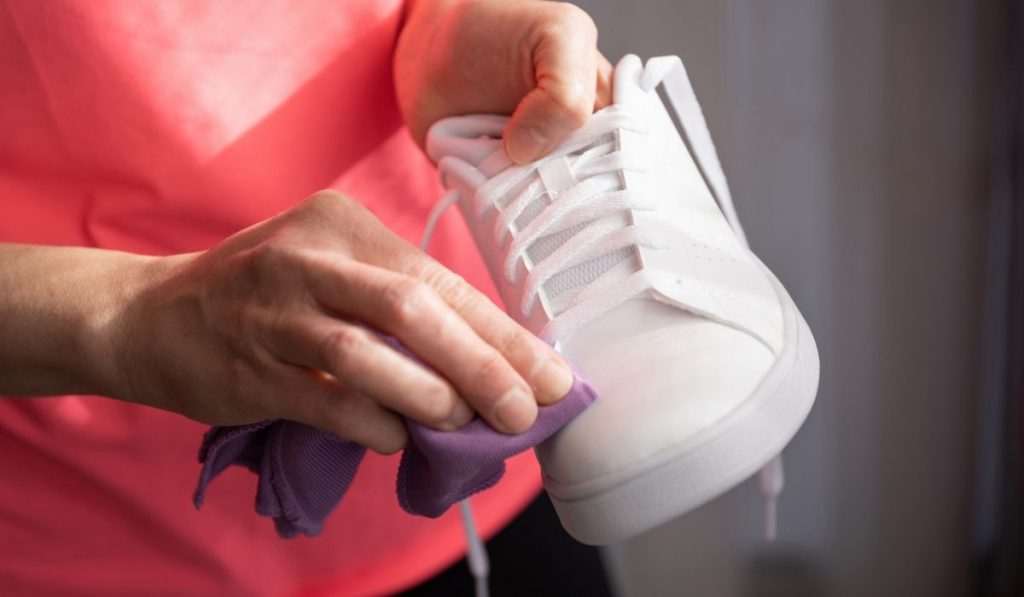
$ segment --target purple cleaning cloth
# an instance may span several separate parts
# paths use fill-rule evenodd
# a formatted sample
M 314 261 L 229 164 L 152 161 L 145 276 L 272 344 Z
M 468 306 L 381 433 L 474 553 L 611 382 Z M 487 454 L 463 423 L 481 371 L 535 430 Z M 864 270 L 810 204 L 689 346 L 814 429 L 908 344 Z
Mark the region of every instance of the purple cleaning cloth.
M 365 448 L 324 430 L 287 420 L 269 420 L 242 426 L 211 428 L 204 437 L 198 457 L 203 466 L 194 498 L 195 507 L 201 507 L 207 486 L 216 476 L 231 465 L 244 466 L 259 475 L 255 506 L 258 514 L 273 518 L 279 535 L 286 538 L 302 534 L 313 536 L 320 532 L 327 517 L 344 496 L 365 453 Z M 531 428 L 519 435 L 507 435 L 495 430 L 479 417 L 456 431 L 441 432 L 407 419 L 409 441 L 401 457 L 396 483 L 398 502 L 407 513 L 435 518 L 439 516 L 455 503 L 497 483 L 505 472 L 504 460 L 549 438 L 590 405 L 597 395 L 585 382 L 576 377 L 568 395 L 555 404 L 540 407 L 537 420 Z

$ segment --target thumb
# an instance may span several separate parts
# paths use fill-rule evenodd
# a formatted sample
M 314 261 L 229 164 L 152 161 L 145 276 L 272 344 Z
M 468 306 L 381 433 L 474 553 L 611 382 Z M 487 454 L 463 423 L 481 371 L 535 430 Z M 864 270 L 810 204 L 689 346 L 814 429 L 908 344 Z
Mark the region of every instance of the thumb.
M 542 157 L 584 123 L 594 109 L 597 83 L 598 53 L 596 49 L 596 29 L 591 19 L 584 11 L 565 4 L 570 8 L 533 28 L 532 55 L 536 87 L 525 96 L 516 108 L 505 134 L 505 149 L 511 159 L 518 163 L 527 163 Z

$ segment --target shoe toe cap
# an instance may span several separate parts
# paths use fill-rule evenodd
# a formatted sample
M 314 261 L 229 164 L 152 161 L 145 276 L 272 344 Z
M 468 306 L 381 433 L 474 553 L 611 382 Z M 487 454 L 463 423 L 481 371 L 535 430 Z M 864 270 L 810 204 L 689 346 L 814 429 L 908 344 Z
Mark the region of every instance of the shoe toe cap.
M 666 453 L 685 450 L 688 444 L 697 445 L 714 427 L 743 405 L 775 361 L 775 355 L 762 343 L 743 331 L 651 301 L 627 303 L 621 311 L 575 334 L 563 347 L 563 352 L 598 393 L 598 401 L 552 439 L 538 447 L 537 452 L 547 479 L 562 484 L 589 483 L 630 474 L 656 462 Z

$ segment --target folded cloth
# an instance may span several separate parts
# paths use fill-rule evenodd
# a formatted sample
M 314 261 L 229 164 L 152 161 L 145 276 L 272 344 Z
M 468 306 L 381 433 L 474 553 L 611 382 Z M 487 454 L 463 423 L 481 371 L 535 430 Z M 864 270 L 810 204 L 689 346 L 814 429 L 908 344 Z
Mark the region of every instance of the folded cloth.
M 278 535 L 287 538 L 302 534 L 313 536 L 320 532 L 327 517 L 344 496 L 365 453 L 365 448 L 324 430 L 288 420 L 269 420 L 247 425 L 211 428 L 204 437 L 199 454 L 203 466 L 194 498 L 195 507 L 200 509 L 208 484 L 230 465 L 244 466 L 259 475 L 255 505 L 257 514 L 273 518 Z M 519 435 L 507 435 L 492 428 L 483 419 L 477 418 L 458 430 L 442 432 L 406 419 L 410 439 L 402 454 L 396 482 L 397 499 L 402 508 L 409 513 L 433 518 L 441 515 L 453 504 L 497 483 L 505 472 L 504 460 L 549 438 L 590 405 L 596 397 L 594 391 L 577 376 L 568 395 L 555 404 L 539 407 L 537 420 L 531 428 Z

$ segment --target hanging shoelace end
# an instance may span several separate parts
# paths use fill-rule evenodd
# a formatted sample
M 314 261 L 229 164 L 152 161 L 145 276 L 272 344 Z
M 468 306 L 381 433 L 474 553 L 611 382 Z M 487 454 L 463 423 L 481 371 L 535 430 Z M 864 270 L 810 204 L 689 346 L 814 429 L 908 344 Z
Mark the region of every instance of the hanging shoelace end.
M 776 537 L 777 525 L 777 500 L 773 498 L 765 498 L 763 502 L 764 539 L 768 542 L 774 542 Z
M 475 597 L 489 597 L 489 560 L 485 546 L 476 529 L 471 507 L 468 498 L 460 501 L 460 511 L 467 539 L 467 558 L 470 571 L 475 581 Z
M 777 532 L 777 511 L 778 499 L 784 486 L 784 474 L 781 453 L 767 463 L 761 470 L 758 477 L 760 490 L 762 496 L 763 506 L 764 535 L 766 541 L 771 542 L 775 540 Z
M 430 242 L 434 233 L 436 227 L 441 217 L 449 208 L 458 203 L 460 196 L 458 190 L 452 190 L 445 194 L 441 200 L 436 203 L 429 214 L 421 237 L 420 248 L 424 252 L 428 251 Z

